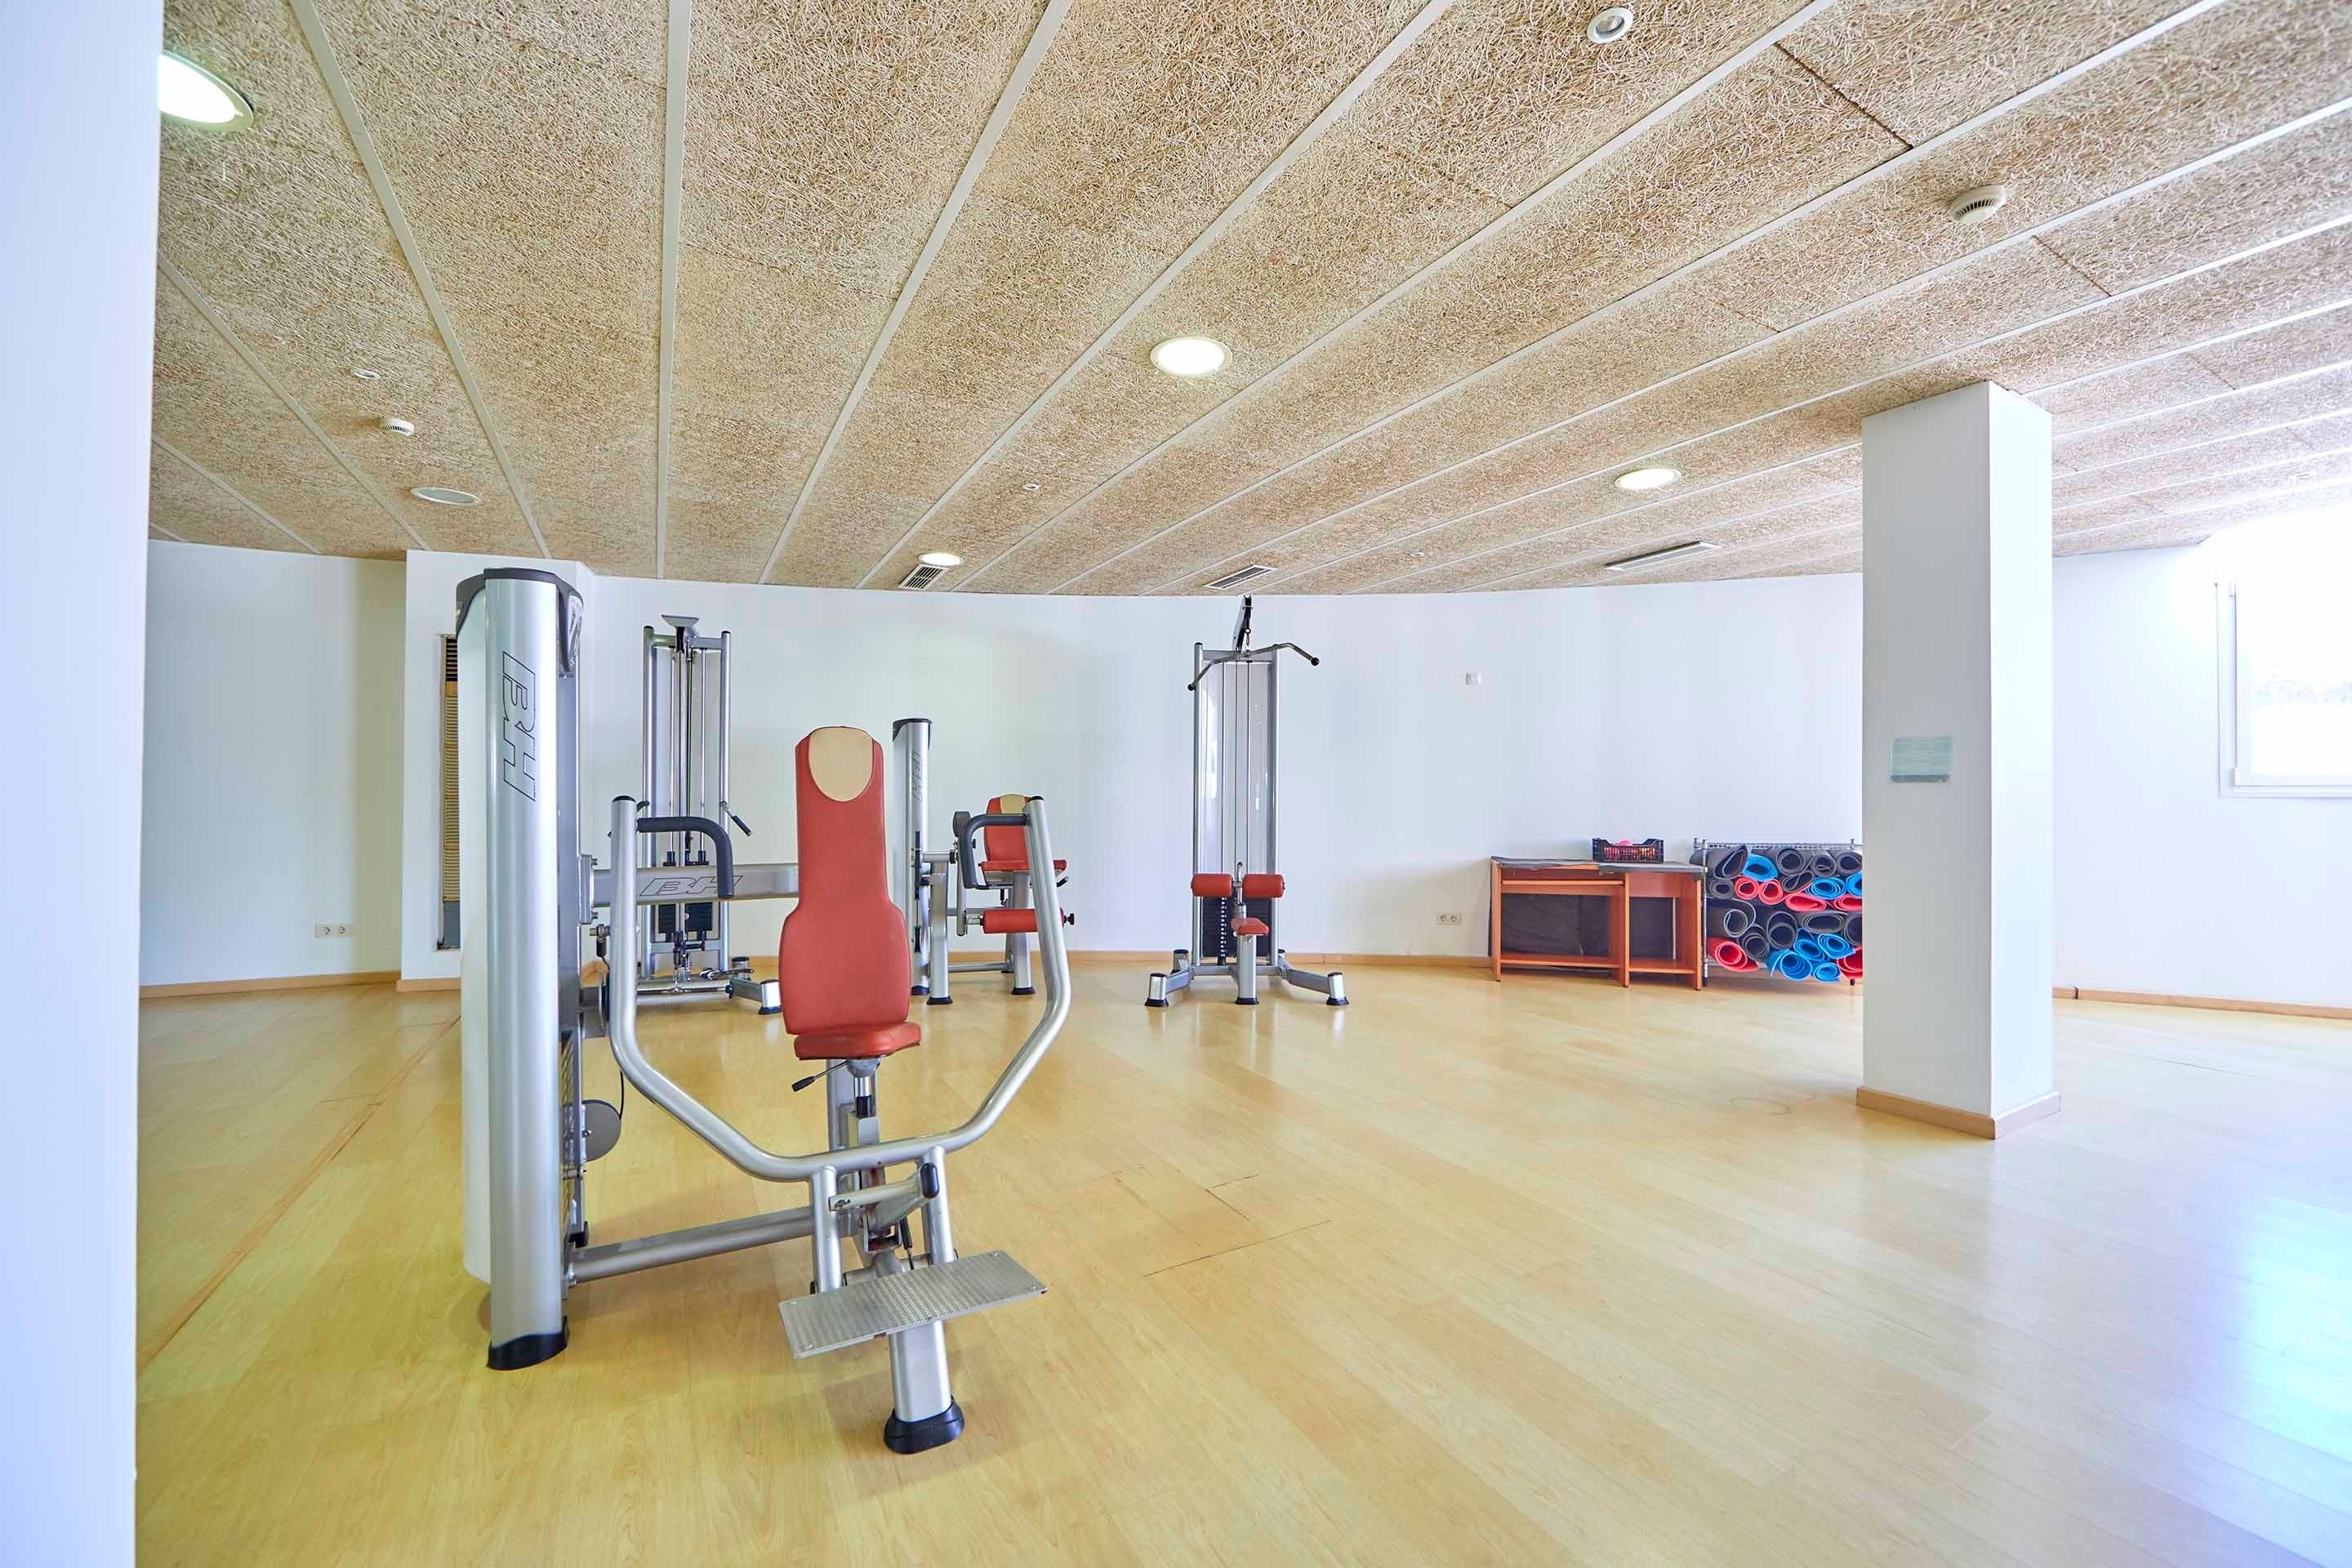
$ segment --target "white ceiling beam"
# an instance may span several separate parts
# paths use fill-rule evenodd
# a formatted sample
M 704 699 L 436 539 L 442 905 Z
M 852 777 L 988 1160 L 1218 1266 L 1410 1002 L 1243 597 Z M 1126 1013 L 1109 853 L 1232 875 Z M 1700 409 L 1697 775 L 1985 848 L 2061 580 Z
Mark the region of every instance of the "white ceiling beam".
M 665 140 L 658 315 L 656 465 L 655 577 L 666 577 L 667 530 L 671 473 L 677 302 L 679 276 L 687 112 L 692 44 L 692 0 L 668 0 L 665 89 Z
M 304 550 L 315 555 L 323 553 L 317 546 L 162 437 L 150 436 L 155 447 L 180 463 L 203 480 L 215 488 Z

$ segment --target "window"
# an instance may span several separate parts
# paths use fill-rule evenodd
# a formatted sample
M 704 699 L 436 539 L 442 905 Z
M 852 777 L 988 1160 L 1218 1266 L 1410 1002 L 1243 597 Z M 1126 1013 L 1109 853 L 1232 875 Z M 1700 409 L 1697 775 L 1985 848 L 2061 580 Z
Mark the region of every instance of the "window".
M 2222 599 L 2221 677 L 2224 792 L 2245 795 L 2352 796 L 2352 626 L 2347 626 L 2343 580 L 2332 572 L 2270 570 L 2227 584 Z

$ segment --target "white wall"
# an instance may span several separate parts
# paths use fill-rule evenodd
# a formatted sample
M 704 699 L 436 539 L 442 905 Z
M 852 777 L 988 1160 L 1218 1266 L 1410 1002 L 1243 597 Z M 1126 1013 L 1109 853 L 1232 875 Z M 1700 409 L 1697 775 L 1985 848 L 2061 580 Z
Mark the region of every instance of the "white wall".
M 2245 530 L 2194 548 L 2123 552 L 2062 561 L 2056 576 L 2056 853 L 2059 896 L 2053 979 L 2062 985 L 2352 1006 L 2352 799 L 2223 796 L 2215 585 L 2241 571 L 2333 571 L 2352 581 L 2352 560 L 2324 561 L 2263 530 Z
M 1258 639 L 1297 641 L 1324 658 L 1318 669 L 1286 662 L 1281 679 L 1280 862 L 1291 879 L 1286 943 L 1301 951 L 1481 953 L 1485 943 L 1486 855 L 1570 852 L 1591 836 L 1664 836 L 1678 854 L 1692 835 L 1844 838 L 1859 832 L 1859 711 L 1850 651 L 1859 644 L 1858 581 L 1837 578 L 1500 595 L 1262 600 Z M 1189 868 L 1190 701 L 1183 690 L 1192 643 L 1225 644 L 1236 602 L 866 594 L 593 577 L 562 564 L 590 602 L 583 751 L 583 848 L 604 858 L 600 803 L 638 789 L 638 629 L 674 612 L 735 633 L 734 805 L 754 829 L 746 859 L 793 858 L 791 750 L 812 727 L 850 722 L 884 738 L 897 717 L 934 719 L 934 834 L 954 811 L 1011 788 L 1049 796 L 1081 948 L 1151 951 L 1182 941 Z M 432 952 L 434 639 L 450 628 L 455 583 L 488 563 L 479 558 L 411 555 L 403 968 L 410 975 L 455 973 L 451 955 Z M 772 950 L 781 906 L 737 911 L 739 950 Z M 1764 676 L 1774 683 L 1768 707 L 1750 689 Z M 1462 927 L 1439 927 L 1440 910 L 1463 912 Z
M 11 826 L 10 894 L 0 901 L 0 944 L 15 963 L 0 1043 L 16 1113 L 0 1149 L 0 1231 L 12 1257 L 0 1312 L 0 1558 L 22 1563 L 128 1564 L 132 1559 L 136 1094 L 136 934 L 124 929 L 140 878 L 141 715 L 156 199 L 156 68 L 161 16 L 152 3 L 0 6 L 0 52 L 13 76 L 0 106 L 0 298 L 10 302 L 10 373 L 0 380 L 0 450 L 10 489 L 0 520 L 0 610 L 15 650 L 0 815 Z
M 400 736 L 403 568 L 397 563 L 157 542 L 150 546 L 145 772 L 158 784 L 143 795 L 141 981 L 151 984 L 394 971 L 399 967 Z M 349 938 L 316 938 L 318 923 L 351 925 Z

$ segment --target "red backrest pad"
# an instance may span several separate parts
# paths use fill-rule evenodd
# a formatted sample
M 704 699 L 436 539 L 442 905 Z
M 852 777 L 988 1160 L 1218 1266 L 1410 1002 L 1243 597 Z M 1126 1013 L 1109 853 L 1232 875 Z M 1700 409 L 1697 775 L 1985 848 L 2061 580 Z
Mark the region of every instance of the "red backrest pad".
M 1274 873 L 1245 874 L 1242 879 L 1243 897 L 1249 899 L 1279 899 L 1284 895 L 1286 883 L 1282 875 Z
M 1229 875 L 1212 873 L 1195 874 L 1192 879 L 1192 892 L 1197 897 L 1231 898 L 1234 892 L 1234 879 Z
M 1022 827 L 990 826 L 982 829 L 983 859 L 992 862 L 1026 863 L 1025 832 Z M 987 808 L 989 813 L 1019 814 L 1025 810 L 1027 796 L 1018 794 L 1009 794 L 992 799 Z
M 781 1000 L 786 1029 L 796 1035 L 875 1028 L 903 1022 L 907 1017 L 912 962 L 904 918 L 888 896 L 884 818 L 884 768 L 881 746 L 867 737 L 873 756 L 866 788 L 852 800 L 835 800 L 816 785 L 808 755 L 814 733 L 795 749 L 799 901 L 784 921 L 778 957 Z

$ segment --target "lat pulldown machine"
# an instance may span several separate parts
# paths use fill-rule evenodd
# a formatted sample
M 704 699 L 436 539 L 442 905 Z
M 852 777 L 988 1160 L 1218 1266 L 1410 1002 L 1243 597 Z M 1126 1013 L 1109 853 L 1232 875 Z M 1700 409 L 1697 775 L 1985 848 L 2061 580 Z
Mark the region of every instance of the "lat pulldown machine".
M 906 1019 L 910 970 L 900 914 L 889 902 L 882 747 L 858 730 L 814 731 L 795 751 L 799 863 L 737 866 L 726 826 L 710 817 L 648 816 L 626 795 L 611 802 L 609 865 L 578 852 L 578 691 L 583 601 L 553 573 L 502 568 L 468 580 L 457 591 L 462 898 L 483 913 L 463 946 L 462 1016 L 467 1268 L 489 1285 L 489 1366 L 527 1368 L 562 1352 L 569 1340 L 564 1298 L 576 1283 L 804 1237 L 812 1242 L 812 1294 L 781 1304 L 793 1354 L 803 1357 L 887 1339 L 895 1404 L 883 1437 L 895 1452 L 914 1453 L 954 1440 L 964 1423 L 950 1384 L 942 1324 L 947 1319 L 1043 1293 L 1039 1282 L 1004 1252 L 958 1255 L 949 1212 L 946 1160 L 995 1125 L 1064 1026 L 1071 1005 L 1068 964 L 1051 880 L 1037 888 L 1046 998 L 1043 1015 L 971 1116 L 947 1131 L 884 1139 L 875 1107 L 881 1059 L 920 1042 L 920 1026 Z M 637 1041 L 638 923 L 645 906 L 794 896 L 778 953 L 781 1005 L 798 1058 L 822 1063 L 827 1141 L 819 1152 L 782 1155 L 761 1147 L 654 1066 Z M 584 1172 L 620 1135 L 619 1114 L 582 1097 L 582 1054 L 594 1037 L 606 1037 L 625 1081 L 750 1175 L 808 1187 L 805 1205 L 642 1237 L 589 1246 Z M 1052 863 L 1045 802 L 1032 797 L 1018 816 L 981 815 L 963 825 L 961 854 L 990 827 L 1020 831 L 1032 864 Z M 641 868 L 639 838 L 690 835 L 707 849 L 707 861 Z M 614 962 L 582 965 L 582 928 Z M 859 1265 L 844 1268 L 845 1237 Z
M 1211 652 L 1195 643 L 1190 691 L 1193 696 L 1192 947 L 1174 951 L 1171 972 L 1150 975 L 1146 1006 L 1160 1007 L 1203 973 L 1228 976 L 1235 983 L 1238 1005 L 1256 1005 L 1260 943 L 1270 955 L 1267 972 L 1291 986 L 1325 994 L 1331 1007 L 1349 1002 L 1341 973 L 1319 973 L 1293 967 L 1276 940 L 1276 904 L 1286 890 L 1286 880 L 1276 868 L 1276 678 L 1278 654 L 1287 649 L 1315 666 L 1321 661 L 1292 643 L 1250 647 L 1252 600 L 1244 596 L 1228 650 Z

